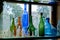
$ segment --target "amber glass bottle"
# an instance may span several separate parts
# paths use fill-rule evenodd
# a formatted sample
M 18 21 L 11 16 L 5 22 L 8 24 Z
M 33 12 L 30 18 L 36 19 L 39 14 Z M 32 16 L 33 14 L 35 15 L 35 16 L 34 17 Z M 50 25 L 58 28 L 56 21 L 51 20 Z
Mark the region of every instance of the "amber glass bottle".
M 18 36 L 22 36 L 22 30 L 21 19 L 20 21 L 21 17 L 18 17 L 18 23 L 17 30 L 17 34 Z

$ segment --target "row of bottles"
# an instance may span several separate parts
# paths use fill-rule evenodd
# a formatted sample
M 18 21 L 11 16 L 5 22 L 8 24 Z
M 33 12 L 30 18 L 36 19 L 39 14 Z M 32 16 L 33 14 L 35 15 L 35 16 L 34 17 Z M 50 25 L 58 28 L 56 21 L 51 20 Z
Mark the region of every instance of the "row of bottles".
M 14 18 L 12 18 L 12 23 L 10 27 L 11 35 L 12 37 L 13 35 L 16 36 L 17 34 L 18 38 L 20 36 L 22 36 L 22 29 L 21 20 L 20 19 L 22 18 L 18 17 L 18 22 L 17 27 L 14 22 Z
M 11 36 L 15 36 L 19 37 L 24 36 L 35 36 L 36 33 L 34 32 L 37 30 L 34 26 L 32 20 L 32 15 L 28 15 L 28 12 L 26 10 L 26 4 L 24 4 L 24 11 L 22 15 L 22 17 L 18 16 L 18 22 L 17 27 L 14 22 L 15 21 L 13 16 L 12 21 L 11 27 L 10 25 Z M 38 27 L 38 29 L 39 33 L 38 31 L 39 34 L 37 35 L 42 36 L 52 36 L 53 34 L 53 32 L 55 29 L 54 30 L 52 29 L 53 25 L 52 27 L 49 20 L 51 20 L 47 17 L 45 21 L 43 18 L 43 13 L 40 13 L 40 19 Z
M 10 32 L 11 30 L 12 35 L 19 37 L 24 36 L 35 36 L 35 32 L 36 28 L 34 26 L 32 22 L 32 16 L 30 14 L 29 19 L 29 26 L 25 24 L 27 22 L 27 20 L 24 20 L 25 23 L 24 22 L 24 26 L 23 26 L 21 21 L 21 17 L 18 17 L 18 22 L 17 26 L 15 26 L 14 19 L 13 17 L 12 22 L 12 23 L 10 27 Z M 40 20 L 38 28 L 39 34 L 39 36 L 52 36 L 53 34 L 52 30 L 53 31 L 56 29 L 53 30 L 51 25 L 49 21 L 49 17 L 48 19 L 47 17 L 44 24 L 43 17 L 43 13 L 40 13 Z M 55 33 L 54 37 L 56 35 Z M 27 28 L 27 26 L 28 26 L 28 27 Z M 23 29 L 23 30 L 22 31 L 22 29 Z
M 18 23 L 16 27 L 14 21 L 15 21 L 13 17 L 12 22 L 10 29 L 11 33 L 15 36 L 19 37 L 22 36 L 26 36 L 27 34 L 28 21 L 28 13 L 26 9 L 27 5 L 26 7 L 26 4 L 24 4 L 24 10 L 22 15 L 22 19 L 19 15 L 18 18 Z M 22 20 L 22 21 L 21 22 L 21 20 Z M 22 32 L 23 32 L 23 33 L 22 34 Z

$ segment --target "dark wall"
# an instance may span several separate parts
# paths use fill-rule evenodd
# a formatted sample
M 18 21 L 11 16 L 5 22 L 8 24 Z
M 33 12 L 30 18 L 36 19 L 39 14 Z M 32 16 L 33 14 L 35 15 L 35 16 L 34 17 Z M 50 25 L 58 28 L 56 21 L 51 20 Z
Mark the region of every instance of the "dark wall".
M 53 5 L 55 6 L 51 6 L 53 7 L 52 10 L 52 18 L 51 16 L 52 20 L 52 24 L 55 28 L 57 25 L 57 4 Z
M 3 1 L 0 1 L 0 15 L 3 9 Z

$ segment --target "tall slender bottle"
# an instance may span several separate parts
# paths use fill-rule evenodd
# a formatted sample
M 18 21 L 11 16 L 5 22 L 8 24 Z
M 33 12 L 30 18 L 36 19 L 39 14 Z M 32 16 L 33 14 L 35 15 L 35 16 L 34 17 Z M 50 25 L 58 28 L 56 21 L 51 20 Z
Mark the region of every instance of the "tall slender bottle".
M 49 20 L 49 18 L 46 18 L 45 25 L 45 36 L 51 36 L 52 34 L 51 26 Z
M 35 34 L 35 28 L 32 22 L 32 16 L 30 14 L 29 19 L 29 24 L 28 31 L 30 36 L 34 36 Z
M 27 35 L 28 34 L 27 30 L 28 26 L 28 13 L 26 7 L 27 9 L 26 4 L 24 4 L 24 11 L 22 17 L 22 26 L 24 31 L 24 35 Z
M 21 21 L 21 17 L 18 17 L 18 21 L 17 32 L 17 37 L 23 36 L 22 35 L 22 26 Z
M 41 13 L 40 16 L 39 28 L 39 36 L 44 36 L 44 24 L 43 17 L 43 13 Z
M 16 36 L 16 27 L 14 22 L 14 18 L 12 18 L 12 23 L 10 27 L 10 32 L 11 30 L 12 35 Z

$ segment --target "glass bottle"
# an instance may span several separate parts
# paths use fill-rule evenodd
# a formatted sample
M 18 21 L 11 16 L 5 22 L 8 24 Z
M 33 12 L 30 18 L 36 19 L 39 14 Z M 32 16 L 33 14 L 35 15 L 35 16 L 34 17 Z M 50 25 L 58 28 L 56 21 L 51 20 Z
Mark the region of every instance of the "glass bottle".
M 14 36 L 16 36 L 16 26 L 14 26 Z
M 44 36 L 44 24 L 43 17 L 43 13 L 41 13 L 40 16 L 39 28 L 39 36 Z
M 34 36 L 35 34 L 35 28 L 32 22 L 32 16 L 30 14 L 29 19 L 29 27 L 28 28 L 29 36 Z
M 21 21 L 21 17 L 18 17 L 18 21 L 17 30 L 17 37 L 23 36 L 22 35 L 22 26 Z
M 49 3 L 50 4 L 55 4 L 56 2 L 56 0 L 50 0 Z
M 12 23 L 10 27 L 10 32 L 11 30 L 12 35 L 16 36 L 16 27 L 14 22 L 14 18 L 12 18 Z
M 22 28 L 23 26 L 24 35 L 27 35 L 28 34 L 27 30 L 28 26 L 28 13 L 26 7 L 27 9 L 26 4 L 24 4 L 24 10 L 22 16 Z
M 39 2 L 39 0 L 34 0 L 34 2 Z
M 49 20 L 51 19 L 47 18 L 46 17 L 45 26 L 45 36 L 51 36 L 52 32 L 51 27 Z

